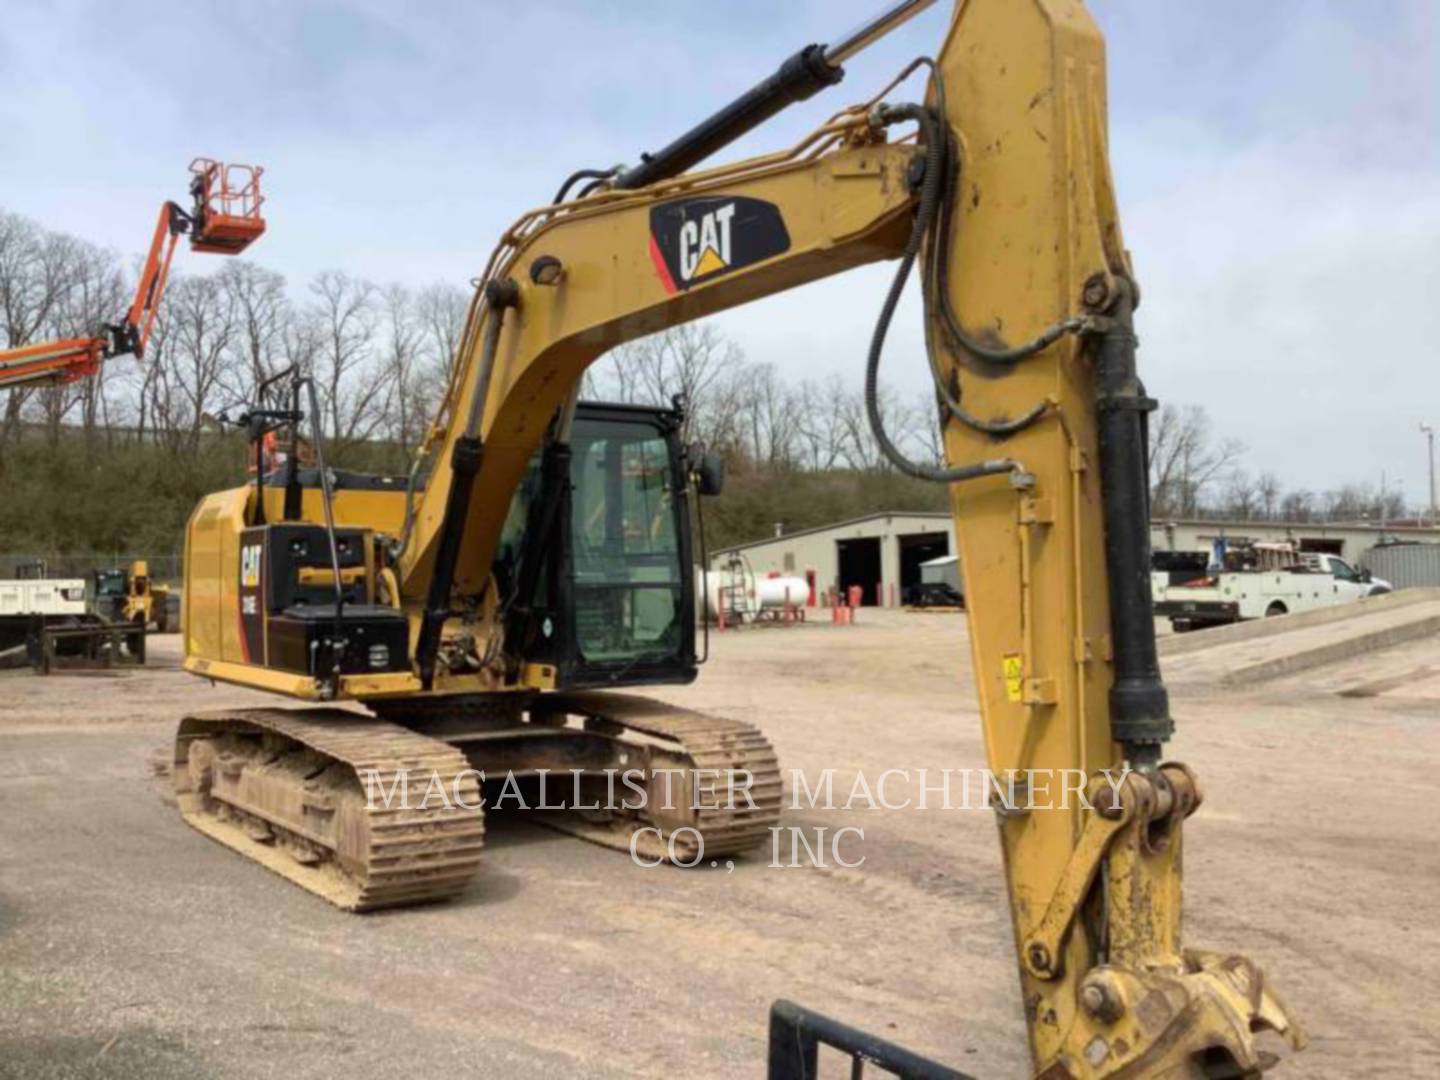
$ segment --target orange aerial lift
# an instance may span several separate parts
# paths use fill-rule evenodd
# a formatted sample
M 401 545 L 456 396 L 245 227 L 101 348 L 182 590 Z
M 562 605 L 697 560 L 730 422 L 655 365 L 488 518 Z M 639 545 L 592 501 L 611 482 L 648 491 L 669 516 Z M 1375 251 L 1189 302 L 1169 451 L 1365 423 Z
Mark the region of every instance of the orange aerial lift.
M 242 165 L 225 165 L 206 158 L 197 158 L 190 164 L 192 205 L 188 212 L 170 200 L 160 210 L 150 248 L 131 304 L 120 323 L 106 324 L 98 335 L 21 346 L 0 352 L 0 389 L 36 381 L 68 383 L 94 374 L 105 359 L 129 353 L 142 358 L 165 287 L 178 236 L 189 234 L 191 250 L 231 255 L 239 254 L 264 233 L 266 225 L 260 211 L 264 200 L 260 190 L 261 167 Z

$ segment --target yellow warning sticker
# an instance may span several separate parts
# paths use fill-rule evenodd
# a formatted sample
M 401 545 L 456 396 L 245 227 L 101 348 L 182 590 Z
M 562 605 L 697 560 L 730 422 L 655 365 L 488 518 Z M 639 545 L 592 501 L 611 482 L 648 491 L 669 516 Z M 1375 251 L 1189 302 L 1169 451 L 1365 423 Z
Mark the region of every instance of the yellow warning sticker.
M 1002 669 L 1005 682 L 1007 699 L 1014 703 L 1020 703 L 1023 699 L 1023 663 L 1021 654 L 1010 654 L 1004 656 L 1002 660 Z

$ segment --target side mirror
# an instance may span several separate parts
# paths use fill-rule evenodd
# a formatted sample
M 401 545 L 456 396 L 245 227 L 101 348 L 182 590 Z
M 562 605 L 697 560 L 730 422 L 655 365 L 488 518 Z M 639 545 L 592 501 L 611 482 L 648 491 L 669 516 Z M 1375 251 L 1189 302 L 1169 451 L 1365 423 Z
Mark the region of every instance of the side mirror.
M 1373 579 L 1373 573 L 1368 569 L 1362 569 L 1364 568 L 1358 570 L 1357 576 L 1359 581 L 1363 583 L 1370 583 Z
M 720 454 L 706 451 L 703 444 L 695 443 L 690 446 L 688 454 L 694 472 L 698 494 L 704 496 L 717 496 L 722 492 L 724 484 L 724 464 Z

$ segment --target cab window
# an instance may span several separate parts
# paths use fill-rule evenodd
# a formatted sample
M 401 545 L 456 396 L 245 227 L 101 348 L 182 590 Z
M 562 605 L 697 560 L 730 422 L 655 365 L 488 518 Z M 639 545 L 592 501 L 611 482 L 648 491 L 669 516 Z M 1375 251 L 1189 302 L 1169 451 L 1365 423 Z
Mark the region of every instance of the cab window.
M 681 644 L 681 575 L 676 496 L 668 443 L 659 431 L 647 425 L 602 421 L 577 430 L 572 447 L 573 521 L 572 534 L 577 644 L 585 660 L 607 662 L 666 657 L 675 653 Z

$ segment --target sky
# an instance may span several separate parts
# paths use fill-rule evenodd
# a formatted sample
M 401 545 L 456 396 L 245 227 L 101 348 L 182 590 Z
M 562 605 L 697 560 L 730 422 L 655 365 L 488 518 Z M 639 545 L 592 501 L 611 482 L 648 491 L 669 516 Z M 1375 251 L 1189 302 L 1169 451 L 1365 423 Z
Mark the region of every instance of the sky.
M 498 235 L 520 212 L 547 201 L 573 168 L 627 162 L 661 145 L 760 79 L 803 43 L 835 39 L 889 0 L 410 0 L 191 2 L 8 0 L 0 29 L 0 207 L 128 254 L 144 249 L 158 199 L 183 197 L 188 162 L 195 156 L 264 164 L 269 230 L 253 259 L 286 275 L 295 289 L 323 268 L 412 285 L 468 281 L 480 271 Z M 1205 3 L 1091 0 L 1109 53 L 1111 149 L 1126 237 L 1145 296 L 1137 317 L 1143 373 L 1153 397 L 1208 409 L 1218 433 L 1244 442 L 1248 469 L 1275 471 L 1288 486 L 1322 490 L 1355 481 L 1400 488 L 1413 504 L 1428 497 L 1422 420 L 1440 426 L 1440 10 L 1433 0 L 1209 0 Z M 836 372 L 856 381 L 891 267 L 870 267 L 730 312 L 716 320 L 754 362 L 769 362 L 793 380 Z M 727 159 L 788 145 L 844 104 L 867 97 L 911 57 L 938 49 L 951 5 L 944 0 L 849 63 L 844 84 L 793 109 L 723 153 Z M 896 318 L 884 376 L 912 399 L 925 385 L 917 302 L 911 296 Z

